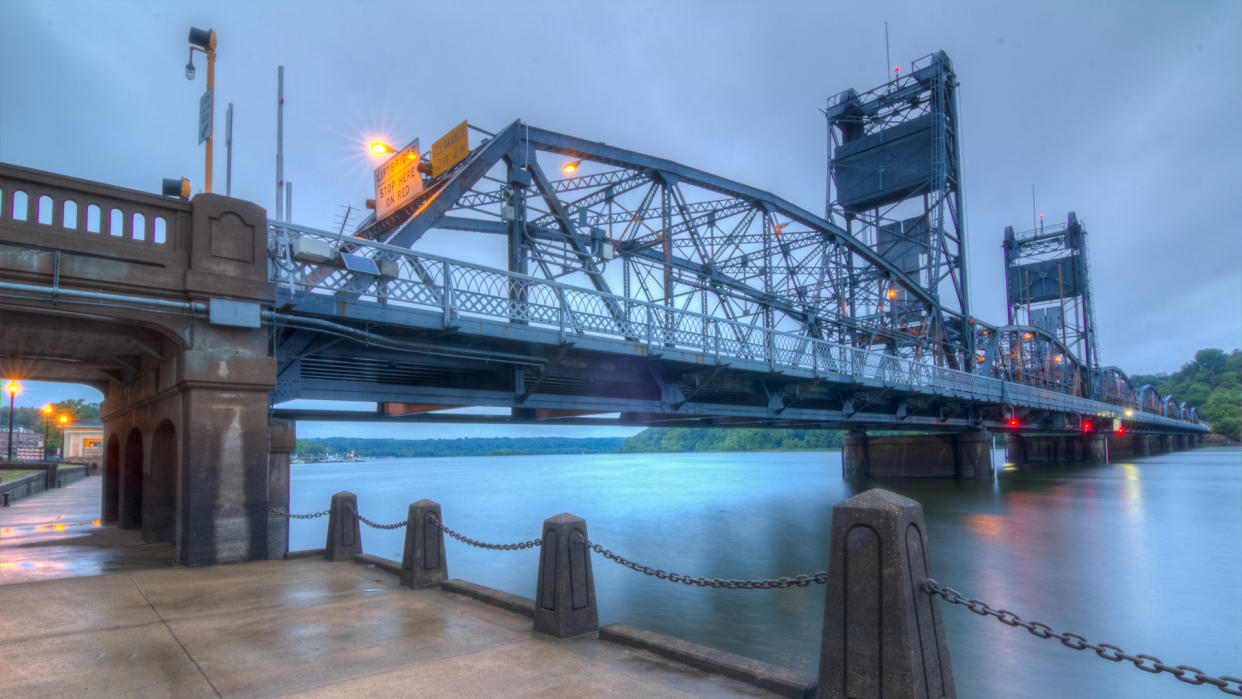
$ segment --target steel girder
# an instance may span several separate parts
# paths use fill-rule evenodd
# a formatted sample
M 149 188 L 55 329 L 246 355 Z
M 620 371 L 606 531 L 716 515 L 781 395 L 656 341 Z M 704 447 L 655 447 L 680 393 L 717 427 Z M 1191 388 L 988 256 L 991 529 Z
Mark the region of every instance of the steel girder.
M 429 184 L 424 195 L 383 222 L 365 221 L 357 235 L 400 247 L 411 247 L 431 229 L 460 230 L 509 236 L 511 270 L 560 281 L 575 281 L 628 298 L 653 301 L 764 328 L 790 331 L 865 347 L 917 347 L 935 333 L 933 319 L 942 315 L 934 296 L 878 253 L 832 223 L 771 194 L 675 162 L 514 122 L 477 147 L 465 161 Z M 573 178 L 550 179 L 544 168 L 559 157 L 582 162 Z M 862 269 L 872 281 L 865 289 L 857 282 Z M 849 272 L 837 263 L 850 258 Z

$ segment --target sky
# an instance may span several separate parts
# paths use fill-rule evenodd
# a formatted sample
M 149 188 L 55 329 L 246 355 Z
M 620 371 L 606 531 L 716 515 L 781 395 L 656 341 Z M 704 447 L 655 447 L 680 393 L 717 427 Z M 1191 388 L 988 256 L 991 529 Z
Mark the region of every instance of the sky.
M 823 211 L 826 168 L 825 99 L 847 88 L 870 89 L 885 80 L 890 69 L 943 48 L 953 61 L 958 80 L 969 261 L 974 315 L 995 322 L 1005 320 L 1001 236 L 1006 225 L 1029 229 L 1033 206 L 1053 222 L 1074 210 L 1087 227 L 1102 361 L 1132 373 L 1173 372 L 1200 348 L 1242 346 L 1242 235 L 1235 203 L 1242 185 L 1242 89 L 1242 3 L 1232 0 L 979 2 L 717 2 L 682 0 L 608 2 L 230 2 L 7 0 L 0 4 L 0 161 L 155 192 L 163 177 L 187 176 L 201 190 L 204 149 L 196 144 L 198 98 L 205 87 L 206 61 L 197 53 L 195 81 L 184 78 L 189 26 L 217 31 L 215 192 L 225 191 L 224 113 L 227 102 L 235 105 L 232 194 L 274 209 L 277 65 L 285 66 L 285 174 L 293 184 L 293 221 L 334 229 L 346 204 L 358 209 L 373 193 L 372 160 L 363 149 L 369 138 L 429 144 L 463 119 L 493 131 L 519 118 L 541 127 L 656 155 L 772 192 L 811 211 Z M 385 427 L 301 424 L 299 436 L 354 434 L 411 437 L 552 433 L 546 428 Z M 92 388 L 32 384 L 17 402 L 32 405 L 60 397 L 100 398 Z M 556 434 L 587 436 L 633 432 L 560 429 Z M 885 59 L 885 21 L 892 64 Z

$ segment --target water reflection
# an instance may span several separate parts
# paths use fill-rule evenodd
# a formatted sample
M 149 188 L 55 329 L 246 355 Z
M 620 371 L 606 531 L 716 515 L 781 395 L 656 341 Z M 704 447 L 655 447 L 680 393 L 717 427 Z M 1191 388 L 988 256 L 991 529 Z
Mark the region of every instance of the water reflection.
M 822 570 L 827 562 L 832 505 L 869 487 L 885 487 L 922 502 L 936 577 L 964 594 L 1074 632 L 1219 674 L 1242 674 L 1236 630 L 1242 622 L 1234 597 L 1242 571 L 1242 480 L 1237 451 L 1200 450 L 1108 466 L 1065 465 L 1000 471 L 994 483 L 939 480 L 843 481 L 839 453 L 625 455 L 435 459 L 294 467 L 292 510 L 304 512 L 323 510 L 331 493 L 346 488 L 358 494 L 361 513 L 380 522 L 401 519 L 411 501 L 427 496 L 443 504 L 445 523 L 474 538 L 500 543 L 535 538 L 543 519 L 565 510 L 586 518 L 592 540 L 644 564 L 691 575 L 737 578 L 780 577 Z M 593 559 L 601 623 L 622 622 L 813 673 L 817 667 L 825 588 L 778 590 L 714 590 L 657 581 L 597 557 Z M 965 696 L 1201 696 L 1201 691 L 1085 656 L 958 608 L 942 609 L 960 695 Z M 448 541 L 449 575 L 533 598 L 538 552 L 482 552 Z M 365 550 L 397 560 L 403 547 L 402 534 L 363 529 Z M 292 523 L 291 549 L 323 546 L 325 521 Z

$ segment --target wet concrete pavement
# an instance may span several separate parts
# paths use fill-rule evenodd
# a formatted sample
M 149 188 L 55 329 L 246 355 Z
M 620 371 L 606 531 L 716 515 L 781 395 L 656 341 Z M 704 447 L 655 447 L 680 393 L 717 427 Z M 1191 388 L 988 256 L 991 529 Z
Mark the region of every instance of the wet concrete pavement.
M 89 477 L 62 488 L 43 492 L 13 503 L 10 507 L 0 509 L 0 585 L 151 568 L 170 568 L 173 564 L 175 553 L 172 544 L 144 544 L 138 530 L 123 530 L 113 525 L 103 525 L 99 522 L 102 477 Z
M 306 695 L 631 697 L 636 696 L 766 696 L 754 686 L 697 670 L 646 651 L 599 640 L 596 633 L 564 641 L 533 632 L 531 618 L 438 588 L 415 591 L 401 586 L 396 575 L 358 562 L 329 563 L 321 558 L 258 562 L 191 569 L 172 567 L 172 546 L 141 544 L 136 532 L 98 525 L 99 477 L 72 486 L 33 497 L 0 512 L 0 694 L 9 697 L 146 696 L 240 696 Z

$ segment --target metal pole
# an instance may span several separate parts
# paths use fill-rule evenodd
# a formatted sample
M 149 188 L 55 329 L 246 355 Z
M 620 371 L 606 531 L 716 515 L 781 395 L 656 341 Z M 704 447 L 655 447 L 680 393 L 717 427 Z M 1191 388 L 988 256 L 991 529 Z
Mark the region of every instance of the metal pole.
M 292 220 L 291 213 L 292 187 L 291 181 L 285 183 L 284 221 L 289 222 Z
M 278 91 L 277 114 L 277 140 L 276 163 L 276 204 L 275 217 L 279 218 L 283 209 L 283 190 L 284 186 L 283 171 L 283 105 L 284 101 L 283 92 L 283 66 L 278 66 Z
M 14 419 L 14 405 L 15 393 L 10 390 L 10 410 L 8 426 L 8 435 L 7 458 L 9 462 L 13 461 L 13 441 Z
M 205 160 L 205 193 L 212 193 L 212 166 L 214 135 L 214 118 L 212 118 L 206 141 Z M 213 45 L 206 51 L 208 64 L 207 83 L 207 88 L 210 95 L 209 102 L 209 108 L 214 117 L 214 63 L 216 54 Z
M 233 104 L 229 103 L 227 108 L 226 117 L 226 196 L 231 196 L 231 174 L 232 152 L 233 118 Z
M 43 446 L 44 453 L 43 458 L 45 461 L 47 457 L 47 452 L 48 440 L 49 432 L 48 415 L 49 414 L 45 413 L 44 424 L 45 422 L 45 436 Z

